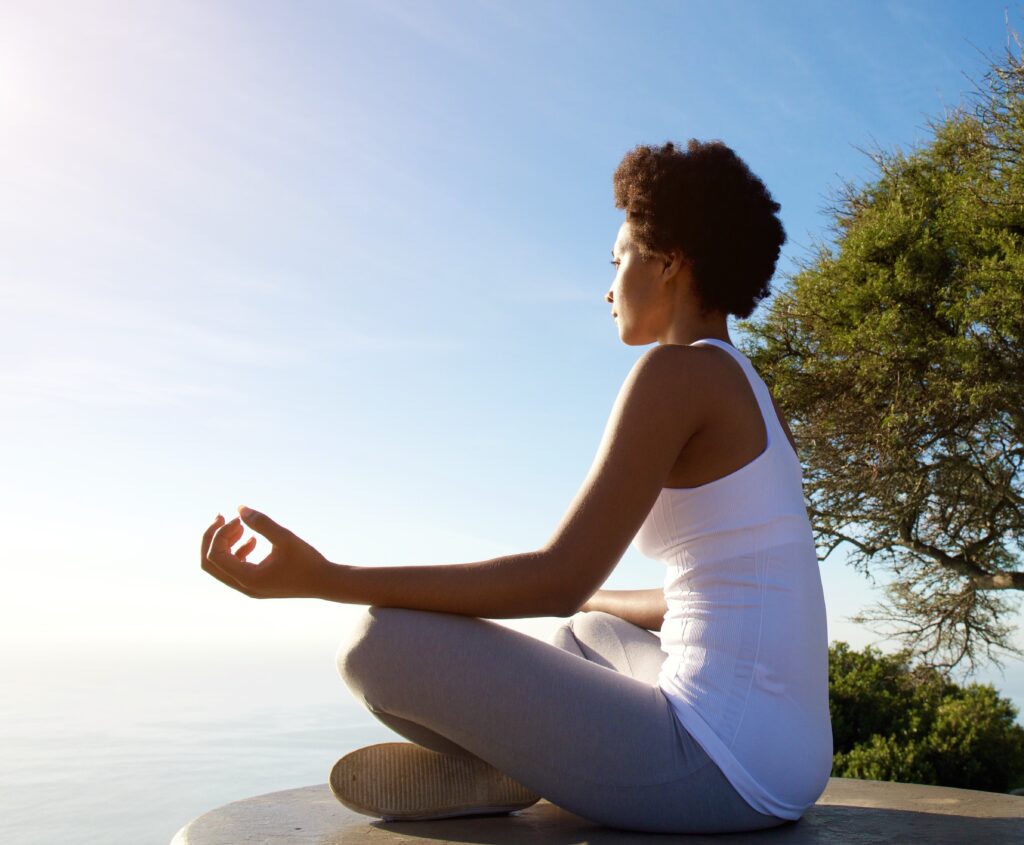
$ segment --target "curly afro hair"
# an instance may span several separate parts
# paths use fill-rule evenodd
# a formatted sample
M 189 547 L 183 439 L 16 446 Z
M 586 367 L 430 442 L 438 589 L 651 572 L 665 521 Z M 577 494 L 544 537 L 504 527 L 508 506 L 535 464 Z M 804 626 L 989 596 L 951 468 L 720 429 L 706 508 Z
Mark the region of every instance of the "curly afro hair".
M 690 138 L 685 153 L 671 141 L 658 148 L 640 144 L 625 155 L 613 176 L 615 207 L 625 210 L 634 243 L 643 258 L 678 247 L 691 262 L 695 285 L 704 312 L 716 311 L 748 318 L 759 301 L 770 294 L 770 283 L 786 234 L 778 215 L 781 206 L 775 202 L 765 185 L 729 147 L 717 140 L 702 142 Z

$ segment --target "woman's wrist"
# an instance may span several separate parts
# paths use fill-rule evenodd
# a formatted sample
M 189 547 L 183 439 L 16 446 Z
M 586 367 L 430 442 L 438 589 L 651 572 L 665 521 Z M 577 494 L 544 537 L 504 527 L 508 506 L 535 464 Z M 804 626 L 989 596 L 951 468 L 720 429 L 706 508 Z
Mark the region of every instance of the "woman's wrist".
M 354 566 L 339 563 L 327 562 L 321 571 L 310 597 L 322 600 L 346 603 L 351 601 L 346 595 L 347 580 Z

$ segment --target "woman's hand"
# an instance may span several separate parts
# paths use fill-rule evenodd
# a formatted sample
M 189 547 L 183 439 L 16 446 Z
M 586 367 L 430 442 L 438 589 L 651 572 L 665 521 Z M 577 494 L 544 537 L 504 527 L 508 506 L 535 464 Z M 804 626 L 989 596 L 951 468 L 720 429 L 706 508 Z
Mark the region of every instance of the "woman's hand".
M 240 515 L 225 524 L 220 514 L 203 535 L 201 554 L 201 568 L 227 585 L 252 598 L 319 598 L 318 592 L 330 572 L 338 568 L 305 541 L 261 513 L 241 506 Z M 256 536 L 251 537 L 234 553 L 231 548 L 243 535 L 243 523 L 270 541 L 273 549 L 262 561 L 255 563 L 246 562 L 246 556 L 255 548 Z

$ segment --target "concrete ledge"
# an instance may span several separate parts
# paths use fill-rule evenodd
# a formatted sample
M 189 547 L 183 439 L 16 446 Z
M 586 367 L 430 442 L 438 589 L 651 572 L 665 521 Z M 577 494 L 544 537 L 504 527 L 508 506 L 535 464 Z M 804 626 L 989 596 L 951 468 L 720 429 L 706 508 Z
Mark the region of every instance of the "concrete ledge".
M 238 801 L 208 812 L 181 828 L 170 845 L 240 845 L 246 843 L 273 845 L 375 843 L 385 845 L 427 840 L 433 843 L 484 843 L 488 845 L 553 845 L 686 842 L 695 845 L 732 842 L 797 843 L 823 843 L 954 845 L 1021 845 L 1024 841 L 1024 797 L 963 789 L 832 777 L 820 800 L 800 820 L 759 832 L 710 835 L 684 835 L 633 833 L 598 826 L 545 801 L 512 815 L 415 822 L 386 822 L 351 812 L 337 801 L 326 784 L 281 791 Z

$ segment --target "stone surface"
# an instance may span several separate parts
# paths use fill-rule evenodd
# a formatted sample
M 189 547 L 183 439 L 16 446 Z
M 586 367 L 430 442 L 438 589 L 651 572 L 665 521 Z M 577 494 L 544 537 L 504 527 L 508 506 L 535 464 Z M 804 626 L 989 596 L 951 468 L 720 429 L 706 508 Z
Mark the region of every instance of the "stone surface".
M 685 842 L 697 845 L 737 842 L 864 845 L 879 843 L 935 845 L 1021 845 L 1024 841 L 1024 797 L 963 789 L 840 778 L 832 778 L 820 799 L 801 819 L 759 832 L 709 835 L 646 834 L 600 827 L 544 801 L 512 815 L 413 822 L 386 822 L 349 811 L 336 800 L 326 784 L 281 791 L 234 802 L 200 816 L 179 831 L 170 845 L 300 845 L 352 845 L 359 843 L 382 845 L 428 841 L 434 845 L 449 843 L 484 843 L 488 845 L 552 845 Z

